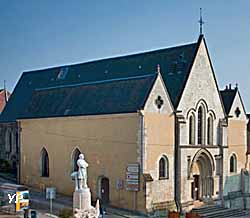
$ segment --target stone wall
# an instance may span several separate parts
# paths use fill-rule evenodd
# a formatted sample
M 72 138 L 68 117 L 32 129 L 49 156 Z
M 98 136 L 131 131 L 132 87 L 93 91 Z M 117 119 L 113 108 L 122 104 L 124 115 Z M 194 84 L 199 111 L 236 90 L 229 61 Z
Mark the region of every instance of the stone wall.
M 145 208 L 145 196 L 143 186 L 143 181 L 141 178 L 141 184 L 140 191 L 136 193 L 130 191 L 126 191 L 126 168 L 129 163 L 137 163 L 138 159 L 138 134 L 140 127 L 140 117 L 139 113 L 133 113 L 129 114 L 108 115 L 90 116 L 85 116 L 58 118 L 38 119 L 25 120 L 21 121 L 21 126 L 22 130 L 21 135 L 21 182 L 41 189 L 50 186 L 55 186 L 58 192 L 68 195 L 72 195 L 74 187 L 74 183 L 70 176 L 72 172 L 73 154 L 76 147 L 85 154 L 86 161 L 89 163 L 88 174 L 88 184 L 91 190 L 93 200 L 100 195 L 100 178 L 104 177 L 109 179 L 110 200 L 110 205 L 133 210 L 135 209 L 143 211 Z M 46 148 L 49 158 L 49 162 L 50 168 L 49 177 L 41 177 L 41 152 L 43 148 Z M 118 187 L 118 180 L 121 185 Z
M 179 104 L 177 110 L 180 111 L 187 121 L 186 124 L 181 126 L 180 133 L 180 144 L 185 145 L 189 144 L 188 123 L 188 118 L 190 113 L 193 112 L 197 116 L 199 106 L 202 105 L 205 107 L 206 112 L 205 117 L 205 121 L 209 113 L 215 114 L 214 121 L 214 127 L 213 131 L 214 135 L 213 140 L 213 145 L 218 145 L 219 141 L 217 136 L 220 119 L 223 119 L 225 116 L 223 109 L 222 103 L 215 79 L 206 49 L 204 41 L 201 42 L 201 43 L 196 57 L 184 90 Z M 203 132 L 207 133 L 207 122 L 205 122 L 205 131 Z M 197 130 L 196 133 L 196 140 L 195 144 L 197 144 Z M 205 143 L 207 141 L 207 137 L 205 133 Z M 196 131 L 198 123 L 196 118 Z

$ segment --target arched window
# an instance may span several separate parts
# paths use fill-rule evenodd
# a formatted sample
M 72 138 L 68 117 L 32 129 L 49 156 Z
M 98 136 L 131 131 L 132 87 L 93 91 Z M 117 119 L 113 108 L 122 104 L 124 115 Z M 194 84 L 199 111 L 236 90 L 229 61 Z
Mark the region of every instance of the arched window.
M 44 147 L 41 152 L 41 176 L 44 177 L 49 177 L 49 158 L 47 150 Z
M 159 161 L 159 179 L 168 179 L 169 177 L 169 167 L 168 158 L 166 156 L 162 156 Z
M 204 114 L 205 116 L 202 106 L 200 106 L 198 110 L 198 144 L 204 144 Z
M 232 154 L 230 158 L 230 173 L 236 173 L 237 171 L 237 159 L 235 154 Z
M 194 145 L 195 143 L 195 117 L 193 113 L 189 118 L 189 143 L 190 145 Z
M 76 148 L 73 153 L 72 158 L 72 169 L 73 171 L 77 171 L 78 170 L 77 161 L 79 159 L 79 155 L 81 154 L 80 150 L 77 148 Z
M 209 145 L 213 145 L 213 118 L 211 115 L 208 117 L 207 124 L 207 144 Z

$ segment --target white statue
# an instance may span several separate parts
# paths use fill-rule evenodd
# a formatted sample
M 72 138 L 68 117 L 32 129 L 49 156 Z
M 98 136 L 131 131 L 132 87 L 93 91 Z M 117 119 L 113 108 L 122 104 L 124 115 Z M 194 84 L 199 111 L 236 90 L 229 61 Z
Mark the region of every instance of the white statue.
M 71 175 L 75 180 L 75 190 L 81 189 L 79 190 L 81 190 L 85 188 L 89 188 L 87 186 L 87 170 L 88 164 L 84 159 L 84 154 L 80 154 L 79 157 L 79 159 L 77 161 L 78 171 L 73 172 Z
M 87 170 L 88 164 L 84 159 L 84 154 L 80 154 L 79 157 L 78 161 L 77 159 L 78 171 L 78 175 L 79 185 L 79 189 L 87 188 Z
M 73 172 L 71 175 L 75 180 L 75 190 L 73 196 L 73 202 L 74 218 L 98 218 L 100 213 L 99 202 L 98 200 L 95 208 L 91 206 L 91 193 L 88 187 L 87 186 L 87 172 L 88 164 L 84 159 L 84 155 L 80 153 L 79 158 L 77 161 L 78 171 Z

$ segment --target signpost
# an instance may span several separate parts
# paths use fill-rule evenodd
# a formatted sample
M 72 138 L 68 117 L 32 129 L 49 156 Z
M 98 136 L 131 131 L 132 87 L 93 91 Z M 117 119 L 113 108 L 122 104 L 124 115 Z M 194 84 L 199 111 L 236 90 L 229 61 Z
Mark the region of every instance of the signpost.
M 52 216 L 52 200 L 56 198 L 56 188 L 54 187 L 49 187 L 47 188 L 46 189 L 46 199 L 49 199 L 50 201 L 50 213 Z
M 135 164 L 128 164 L 126 174 L 126 189 L 127 191 L 131 191 L 138 192 L 139 190 L 139 164 L 137 163 L 133 163 Z

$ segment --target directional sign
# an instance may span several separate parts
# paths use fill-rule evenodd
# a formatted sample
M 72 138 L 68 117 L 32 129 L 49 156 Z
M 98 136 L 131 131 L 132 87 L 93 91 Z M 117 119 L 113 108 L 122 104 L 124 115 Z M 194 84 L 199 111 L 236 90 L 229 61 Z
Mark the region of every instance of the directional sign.
M 139 191 L 139 164 L 137 163 L 135 164 L 128 164 L 126 174 L 126 190 L 129 191 Z
M 128 164 L 127 168 L 127 172 L 135 173 L 139 173 L 139 164 Z
M 131 173 L 127 173 L 126 178 L 128 180 L 139 180 L 139 175 L 137 174 L 132 173 L 131 175 Z

